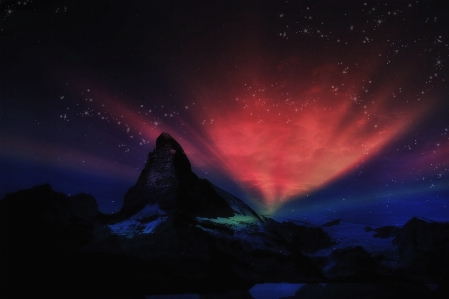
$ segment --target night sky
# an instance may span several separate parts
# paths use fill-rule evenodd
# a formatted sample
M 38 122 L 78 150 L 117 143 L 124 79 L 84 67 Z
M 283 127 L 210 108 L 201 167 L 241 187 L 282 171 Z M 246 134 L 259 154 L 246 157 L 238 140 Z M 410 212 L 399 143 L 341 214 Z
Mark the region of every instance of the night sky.
M 111 213 L 120 210 L 126 190 L 135 183 L 160 132 L 168 132 L 183 146 L 196 174 L 244 200 L 261 214 L 312 222 L 341 218 L 357 222 L 402 225 L 413 216 L 449 222 L 449 9 L 445 1 L 108 1 L 22 1 L 0 1 L 0 195 L 48 182 L 54 190 L 73 195 L 80 192 L 90 193 L 96 198 L 103 213 Z

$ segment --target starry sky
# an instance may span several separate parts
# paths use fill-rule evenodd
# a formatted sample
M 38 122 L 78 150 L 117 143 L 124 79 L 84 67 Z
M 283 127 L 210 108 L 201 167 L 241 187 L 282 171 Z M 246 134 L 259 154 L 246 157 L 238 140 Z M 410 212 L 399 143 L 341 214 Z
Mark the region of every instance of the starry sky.
M 0 195 L 48 182 L 55 190 L 69 194 L 90 193 L 96 198 L 103 213 L 112 213 L 120 210 L 126 190 L 135 183 L 160 132 L 168 132 L 183 146 L 196 174 L 244 200 L 262 214 L 288 219 L 315 222 L 338 218 L 377 224 L 403 224 L 414 215 L 440 221 L 449 221 L 449 8 L 440 1 L 101 1 L 0 1 Z

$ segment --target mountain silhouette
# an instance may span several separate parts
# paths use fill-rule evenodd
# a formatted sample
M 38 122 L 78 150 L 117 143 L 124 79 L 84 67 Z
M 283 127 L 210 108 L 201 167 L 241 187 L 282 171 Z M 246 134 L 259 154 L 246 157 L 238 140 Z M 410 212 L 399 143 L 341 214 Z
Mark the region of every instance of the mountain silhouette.
M 70 196 L 54 191 L 48 183 L 6 195 L 0 202 L 0 269 L 2 276 L 0 291 L 1 298 L 38 294 L 45 297 L 84 298 L 142 298 L 150 294 L 171 294 L 194 293 L 205 294 L 203 298 L 252 297 L 247 291 L 257 283 L 290 282 L 308 284 L 292 298 L 338 298 L 342 294 L 360 298 L 394 298 L 407 293 L 413 298 L 445 298 L 447 294 L 449 233 L 448 224 L 431 222 L 414 218 L 403 227 L 381 227 L 374 229 L 359 224 L 364 240 L 371 238 L 391 240 L 388 251 L 374 253 L 366 247 L 350 243 L 345 237 L 331 238 L 330 233 L 337 233 L 345 227 L 350 228 L 351 234 L 355 232 L 354 225 L 339 219 L 326 223 L 321 227 L 310 225 L 298 225 L 291 221 L 280 222 L 258 214 L 243 201 L 193 173 L 189 160 L 180 144 L 166 132 L 157 137 L 155 149 L 149 153 L 145 166 L 135 184 L 126 193 L 122 209 L 114 215 L 101 214 L 94 197 L 84 193 Z M 438 287 L 433 293 L 425 284 L 430 282 Z
M 192 172 L 190 163 L 184 151 L 179 143 L 167 133 L 163 133 L 156 139 L 156 148 L 148 156 L 147 162 L 136 183 L 126 194 L 123 208 L 115 217 L 125 219 L 150 205 L 155 205 L 166 213 L 179 212 L 206 218 L 229 217 L 237 215 L 251 215 L 255 217 L 259 217 L 253 210 L 242 201 L 215 186 L 205 179 L 200 179 Z
M 312 281 L 322 278 L 319 268 L 302 252 L 331 246 L 334 242 L 319 228 L 303 228 L 291 223 L 287 225 L 259 215 L 241 200 L 193 173 L 188 159 L 180 144 L 167 133 L 163 133 L 156 139 L 156 148 L 149 153 L 147 162 L 136 183 L 126 193 L 122 209 L 114 215 L 106 215 L 99 212 L 94 198 L 86 193 L 70 197 L 52 190 L 49 184 L 38 186 L 7 195 L 0 202 L 1 245 L 2 271 L 9 273 L 4 290 L 20 290 L 23 283 L 31 284 L 33 290 L 41 292 L 87 292 L 91 289 L 96 290 L 96 296 L 107 294 L 142 294 L 172 292 L 209 292 L 237 288 L 246 290 L 255 283 L 269 281 Z M 299 237 L 312 236 L 307 242 L 292 242 L 291 236 Z
M 163 133 L 156 139 L 156 148 L 149 153 L 147 162 L 135 185 L 126 192 L 123 208 L 115 215 L 103 218 L 103 228 L 93 232 L 93 241 L 90 245 L 92 250 L 103 252 L 112 248 L 111 243 L 118 244 L 115 252 L 143 260 L 158 268 L 158 273 L 167 273 L 171 285 L 187 280 L 194 274 L 201 281 L 209 281 L 209 285 L 226 282 L 238 285 L 266 281 L 268 277 L 279 281 L 317 278 L 321 276 L 320 272 L 310 259 L 301 253 L 301 246 L 294 246 L 280 233 L 283 225 L 273 220 L 259 215 L 241 200 L 216 186 L 207 180 L 198 178 L 192 171 L 190 163 L 181 146 L 168 133 Z M 332 241 L 323 231 L 315 237 L 320 246 L 332 246 Z M 189 285 L 196 284 L 192 280 Z

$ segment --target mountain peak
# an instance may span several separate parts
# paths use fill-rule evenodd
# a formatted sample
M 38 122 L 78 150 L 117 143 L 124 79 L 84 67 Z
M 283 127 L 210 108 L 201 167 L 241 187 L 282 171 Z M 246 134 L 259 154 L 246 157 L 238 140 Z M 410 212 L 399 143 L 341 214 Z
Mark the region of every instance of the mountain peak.
M 170 144 L 170 145 L 174 144 L 178 146 L 180 146 L 178 142 L 169 134 L 165 132 L 164 132 L 160 134 L 156 140 L 156 148 L 163 146 L 167 145 L 165 144 Z
M 156 140 L 156 150 L 152 153 L 162 152 L 166 154 L 170 153 L 173 157 L 173 162 L 174 166 L 178 172 L 181 171 L 181 172 L 186 171 L 191 171 L 191 165 L 183 149 L 179 143 L 169 134 L 163 131 Z M 150 155 L 149 158 L 150 160 Z
M 157 205 L 163 212 L 170 213 L 177 211 L 203 217 L 228 217 L 233 216 L 235 212 L 224 198 L 222 198 L 207 180 L 200 179 L 192 172 L 190 163 L 181 145 L 169 134 L 164 132 L 156 140 L 156 147 L 153 151 L 149 153 L 146 164 L 139 177 L 136 184 L 130 188 L 125 196 L 123 209 L 118 214 L 120 219 L 130 217 L 143 209 L 148 205 Z M 248 206 L 248 210 L 252 211 Z

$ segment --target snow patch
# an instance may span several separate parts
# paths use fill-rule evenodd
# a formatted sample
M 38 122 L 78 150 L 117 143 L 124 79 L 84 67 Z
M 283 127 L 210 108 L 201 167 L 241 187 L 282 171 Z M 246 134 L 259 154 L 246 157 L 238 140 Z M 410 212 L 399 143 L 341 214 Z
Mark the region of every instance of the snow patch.
M 208 228 L 201 226 L 201 221 L 209 221 L 217 224 L 218 225 L 223 225 L 233 230 L 234 234 L 231 238 L 235 239 L 239 239 L 242 241 L 242 245 L 247 245 L 253 249 L 259 249 L 266 250 L 268 245 L 264 243 L 264 238 L 260 236 L 266 232 L 260 220 L 252 216 L 237 215 L 232 217 L 226 218 L 216 217 L 218 218 L 205 218 L 197 217 L 196 219 L 199 223 L 197 227 L 215 236 L 221 236 L 219 237 L 229 238 L 230 236 L 223 232 L 218 229 Z
M 148 218 L 157 215 L 165 215 L 165 211 L 161 210 L 158 204 L 147 204 L 144 208 L 130 218 L 132 220 L 141 221 L 146 219 L 144 218 Z
M 139 222 L 133 219 L 129 219 L 116 224 L 108 225 L 111 230 L 113 234 L 124 236 L 128 238 L 131 238 L 137 235 L 143 234 L 147 234 L 152 233 L 155 227 L 164 222 L 168 217 L 160 217 L 155 220 L 150 222 L 144 223 Z
M 260 220 L 252 216 L 241 215 L 237 215 L 232 217 L 226 218 L 219 217 L 215 218 L 206 218 L 198 217 L 196 218 L 199 222 L 207 220 L 215 223 L 225 225 L 237 232 L 242 231 L 262 231 L 263 229 Z

